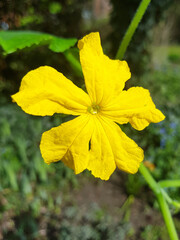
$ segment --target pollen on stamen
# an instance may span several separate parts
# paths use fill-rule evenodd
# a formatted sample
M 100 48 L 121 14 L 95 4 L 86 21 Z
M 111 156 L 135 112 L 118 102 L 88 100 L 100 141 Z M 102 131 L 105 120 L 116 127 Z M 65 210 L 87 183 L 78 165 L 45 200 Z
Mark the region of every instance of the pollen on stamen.
M 97 114 L 99 112 L 100 108 L 98 105 L 94 104 L 93 104 L 87 108 L 87 111 L 93 115 Z

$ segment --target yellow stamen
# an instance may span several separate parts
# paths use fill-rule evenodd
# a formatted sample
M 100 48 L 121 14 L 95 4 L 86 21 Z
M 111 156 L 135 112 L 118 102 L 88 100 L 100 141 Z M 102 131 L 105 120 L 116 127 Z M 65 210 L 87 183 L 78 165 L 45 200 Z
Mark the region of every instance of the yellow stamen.
M 94 104 L 92 104 L 92 105 L 88 107 L 87 111 L 92 114 L 94 115 L 98 113 L 100 111 L 100 107 L 98 105 Z

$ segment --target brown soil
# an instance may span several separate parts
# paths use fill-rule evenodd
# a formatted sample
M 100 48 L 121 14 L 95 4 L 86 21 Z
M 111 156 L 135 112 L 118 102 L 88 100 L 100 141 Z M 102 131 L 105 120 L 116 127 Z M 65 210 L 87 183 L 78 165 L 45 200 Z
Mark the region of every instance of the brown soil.
M 164 225 L 163 219 L 161 213 L 157 210 L 153 209 L 153 207 L 149 206 L 145 198 L 141 199 L 137 197 L 132 196 L 128 196 L 125 192 L 123 188 L 123 184 L 121 184 L 122 180 L 118 175 L 114 175 L 109 181 L 102 181 L 98 179 L 92 179 L 88 182 L 88 178 L 79 178 L 81 184 L 81 188 L 72 192 L 74 202 L 81 210 L 83 215 L 83 211 L 88 211 L 89 207 L 92 203 L 97 203 L 98 206 L 105 209 L 109 215 L 110 214 L 114 218 L 118 220 L 123 218 L 128 212 L 129 215 L 129 221 L 131 222 L 132 226 L 135 230 L 136 234 L 142 231 L 142 229 L 149 224 L 161 226 Z

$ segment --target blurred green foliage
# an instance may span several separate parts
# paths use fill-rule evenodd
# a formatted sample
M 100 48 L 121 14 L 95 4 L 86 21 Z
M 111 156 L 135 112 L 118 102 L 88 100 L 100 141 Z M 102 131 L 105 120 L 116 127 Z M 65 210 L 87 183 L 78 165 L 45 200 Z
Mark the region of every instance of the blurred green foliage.
M 130 66 L 131 70 L 137 74 L 142 74 L 144 70 L 148 70 L 151 53 L 151 45 L 153 37 L 153 28 L 164 18 L 167 11 L 169 7 L 175 3 L 175 0 L 152 0 L 144 16 L 142 21 L 139 25 L 127 50 L 125 56 L 125 58 Z M 113 30 L 114 31 L 110 34 L 110 38 L 112 43 L 112 51 L 115 56 L 117 50 L 120 42 L 124 35 L 127 28 L 131 21 L 140 2 L 139 0 L 131 0 L 121 1 L 111 0 L 113 8 L 111 15 L 111 22 Z
M 43 184 L 48 182 L 51 175 L 55 175 L 62 179 L 64 177 L 75 182 L 75 178 L 74 174 L 70 174 L 71 170 L 65 167 L 61 162 L 54 165 L 48 165 L 44 163 L 40 154 L 39 146 L 41 135 L 45 130 L 49 129 L 53 126 L 57 126 L 61 124 L 62 120 L 59 116 L 55 116 L 51 119 L 47 117 L 43 118 L 35 117 L 31 117 L 26 114 L 19 109 L 15 104 L 8 104 L 0 108 L 0 116 L 1 114 L 0 123 L 0 142 L 1 162 L 1 166 L 0 171 L 1 179 L 0 186 L 1 190 L 5 188 L 9 188 L 15 191 L 19 191 L 25 194 L 32 193 L 32 184 L 35 183 L 38 185 L 38 183 Z M 58 186 L 63 185 L 63 181 L 60 181 Z M 58 173 L 55 174 L 55 171 L 58 171 Z
M 39 150 L 39 144 L 42 132 L 46 129 L 59 125 L 63 120 L 58 116 L 50 118 L 29 117 L 14 104 L 7 104 L 0 108 L 0 152 L 1 154 L 0 159 L 1 163 L 0 172 L 0 225 L 6 225 L 10 220 L 13 224 L 8 233 L 8 226 L 5 230 L 5 239 L 26 239 L 27 234 L 33 234 L 27 239 L 32 239 L 36 236 L 37 224 L 37 220 L 42 214 L 43 209 L 46 214 L 60 213 L 61 209 L 62 195 L 60 194 L 62 189 L 67 189 L 71 184 L 73 187 L 77 186 L 77 180 L 72 170 L 66 167 L 60 162 L 55 164 L 47 165 L 44 163 Z M 3 217 L 9 212 L 9 216 L 7 220 Z M 13 229 L 16 224 L 17 228 Z
M 62 5 L 60 3 L 56 2 L 51 2 L 49 6 L 49 12 L 52 14 L 56 14 L 60 13 L 62 9 Z
M 166 229 L 163 227 L 148 225 L 145 229 L 141 234 L 142 239 L 145 240 L 160 240 L 158 239 L 168 240 L 169 238 L 167 236 Z
M 171 62 L 176 64 L 180 64 L 180 47 L 177 45 L 173 45 L 175 46 L 171 46 L 169 47 L 168 56 L 169 61 L 171 61 Z
M 22 222 L 20 218 L 17 215 L 16 220 L 17 224 L 13 230 L 8 232 L 4 234 L 5 239 L 12 240 L 17 239 L 21 240 L 26 239 L 46 239 L 69 240 L 77 240 L 81 239 L 86 240 L 101 240 L 102 238 L 105 240 L 117 239 L 121 240 L 130 239 L 133 234 L 133 229 L 130 223 L 121 218 L 121 222 L 114 219 L 106 210 L 101 208 L 97 204 L 92 204 L 87 211 L 87 208 L 83 215 L 78 213 L 79 210 L 77 206 L 71 206 L 64 208 L 60 215 L 57 211 L 55 212 L 49 210 L 47 213 L 44 213 L 44 219 L 39 219 L 37 215 L 36 217 L 30 212 L 24 212 L 23 219 L 26 220 Z

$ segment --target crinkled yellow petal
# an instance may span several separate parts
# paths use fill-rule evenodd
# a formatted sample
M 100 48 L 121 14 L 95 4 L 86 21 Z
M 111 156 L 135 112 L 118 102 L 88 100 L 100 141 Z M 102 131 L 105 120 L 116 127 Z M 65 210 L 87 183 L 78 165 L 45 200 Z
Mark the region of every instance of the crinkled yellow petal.
M 110 120 L 104 117 L 100 117 L 100 121 L 111 146 L 112 151 L 114 156 L 115 162 L 118 168 L 123 171 L 133 174 L 137 172 L 141 161 L 143 161 L 144 155 L 143 150 L 131 139 L 123 132 L 117 124 Z
M 67 114 L 78 115 L 86 112 L 87 108 L 90 104 L 90 99 L 88 95 L 81 89 L 76 86 L 61 73 L 60 73 L 51 67 L 47 66 L 43 66 L 29 72 L 25 76 L 22 80 L 20 89 L 18 93 L 12 95 L 12 99 L 27 113 L 34 115 L 39 115 L 43 116 L 48 115 L 52 115 L 55 113 L 62 113 Z
M 93 128 L 93 123 L 89 115 L 82 115 L 57 127 L 53 128 L 47 132 L 43 133 L 40 145 L 41 154 L 45 162 L 48 164 L 62 160 L 66 165 L 74 170 L 76 174 L 81 172 L 88 167 L 87 166 L 89 159 L 89 142 L 92 134 Z
M 101 178 L 103 180 L 108 180 L 110 176 L 114 171 L 116 167 L 116 166 L 113 153 L 108 137 L 101 124 L 99 120 L 95 117 L 94 118 L 94 131 L 91 138 L 90 151 L 90 155 L 89 162 L 87 167 L 95 177 Z
M 116 60 L 112 60 L 107 57 L 103 52 L 101 45 L 99 33 L 91 33 L 83 38 L 78 42 L 78 46 L 80 50 L 80 59 L 85 80 L 86 86 L 88 92 L 92 102 L 103 106 L 110 102 L 121 92 L 124 87 L 125 83 L 131 76 L 129 68 L 125 61 Z
M 152 99 L 148 90 L 141 87 L 133 87 L 126 91 L 122 91 L 119 96 L 115 99 L 113 104 L 112 101 L 109 105 L 101 108 L 101 113 L 102 115 L 107 117 L 120 124 L 126 123 L 129 122 L 134 128 L 138 130 L 142 130 L 152 122 L 155 123 L 162 121 L 165 117 L 160 110 L 156 109 L 156 107 L 152 100 Z

